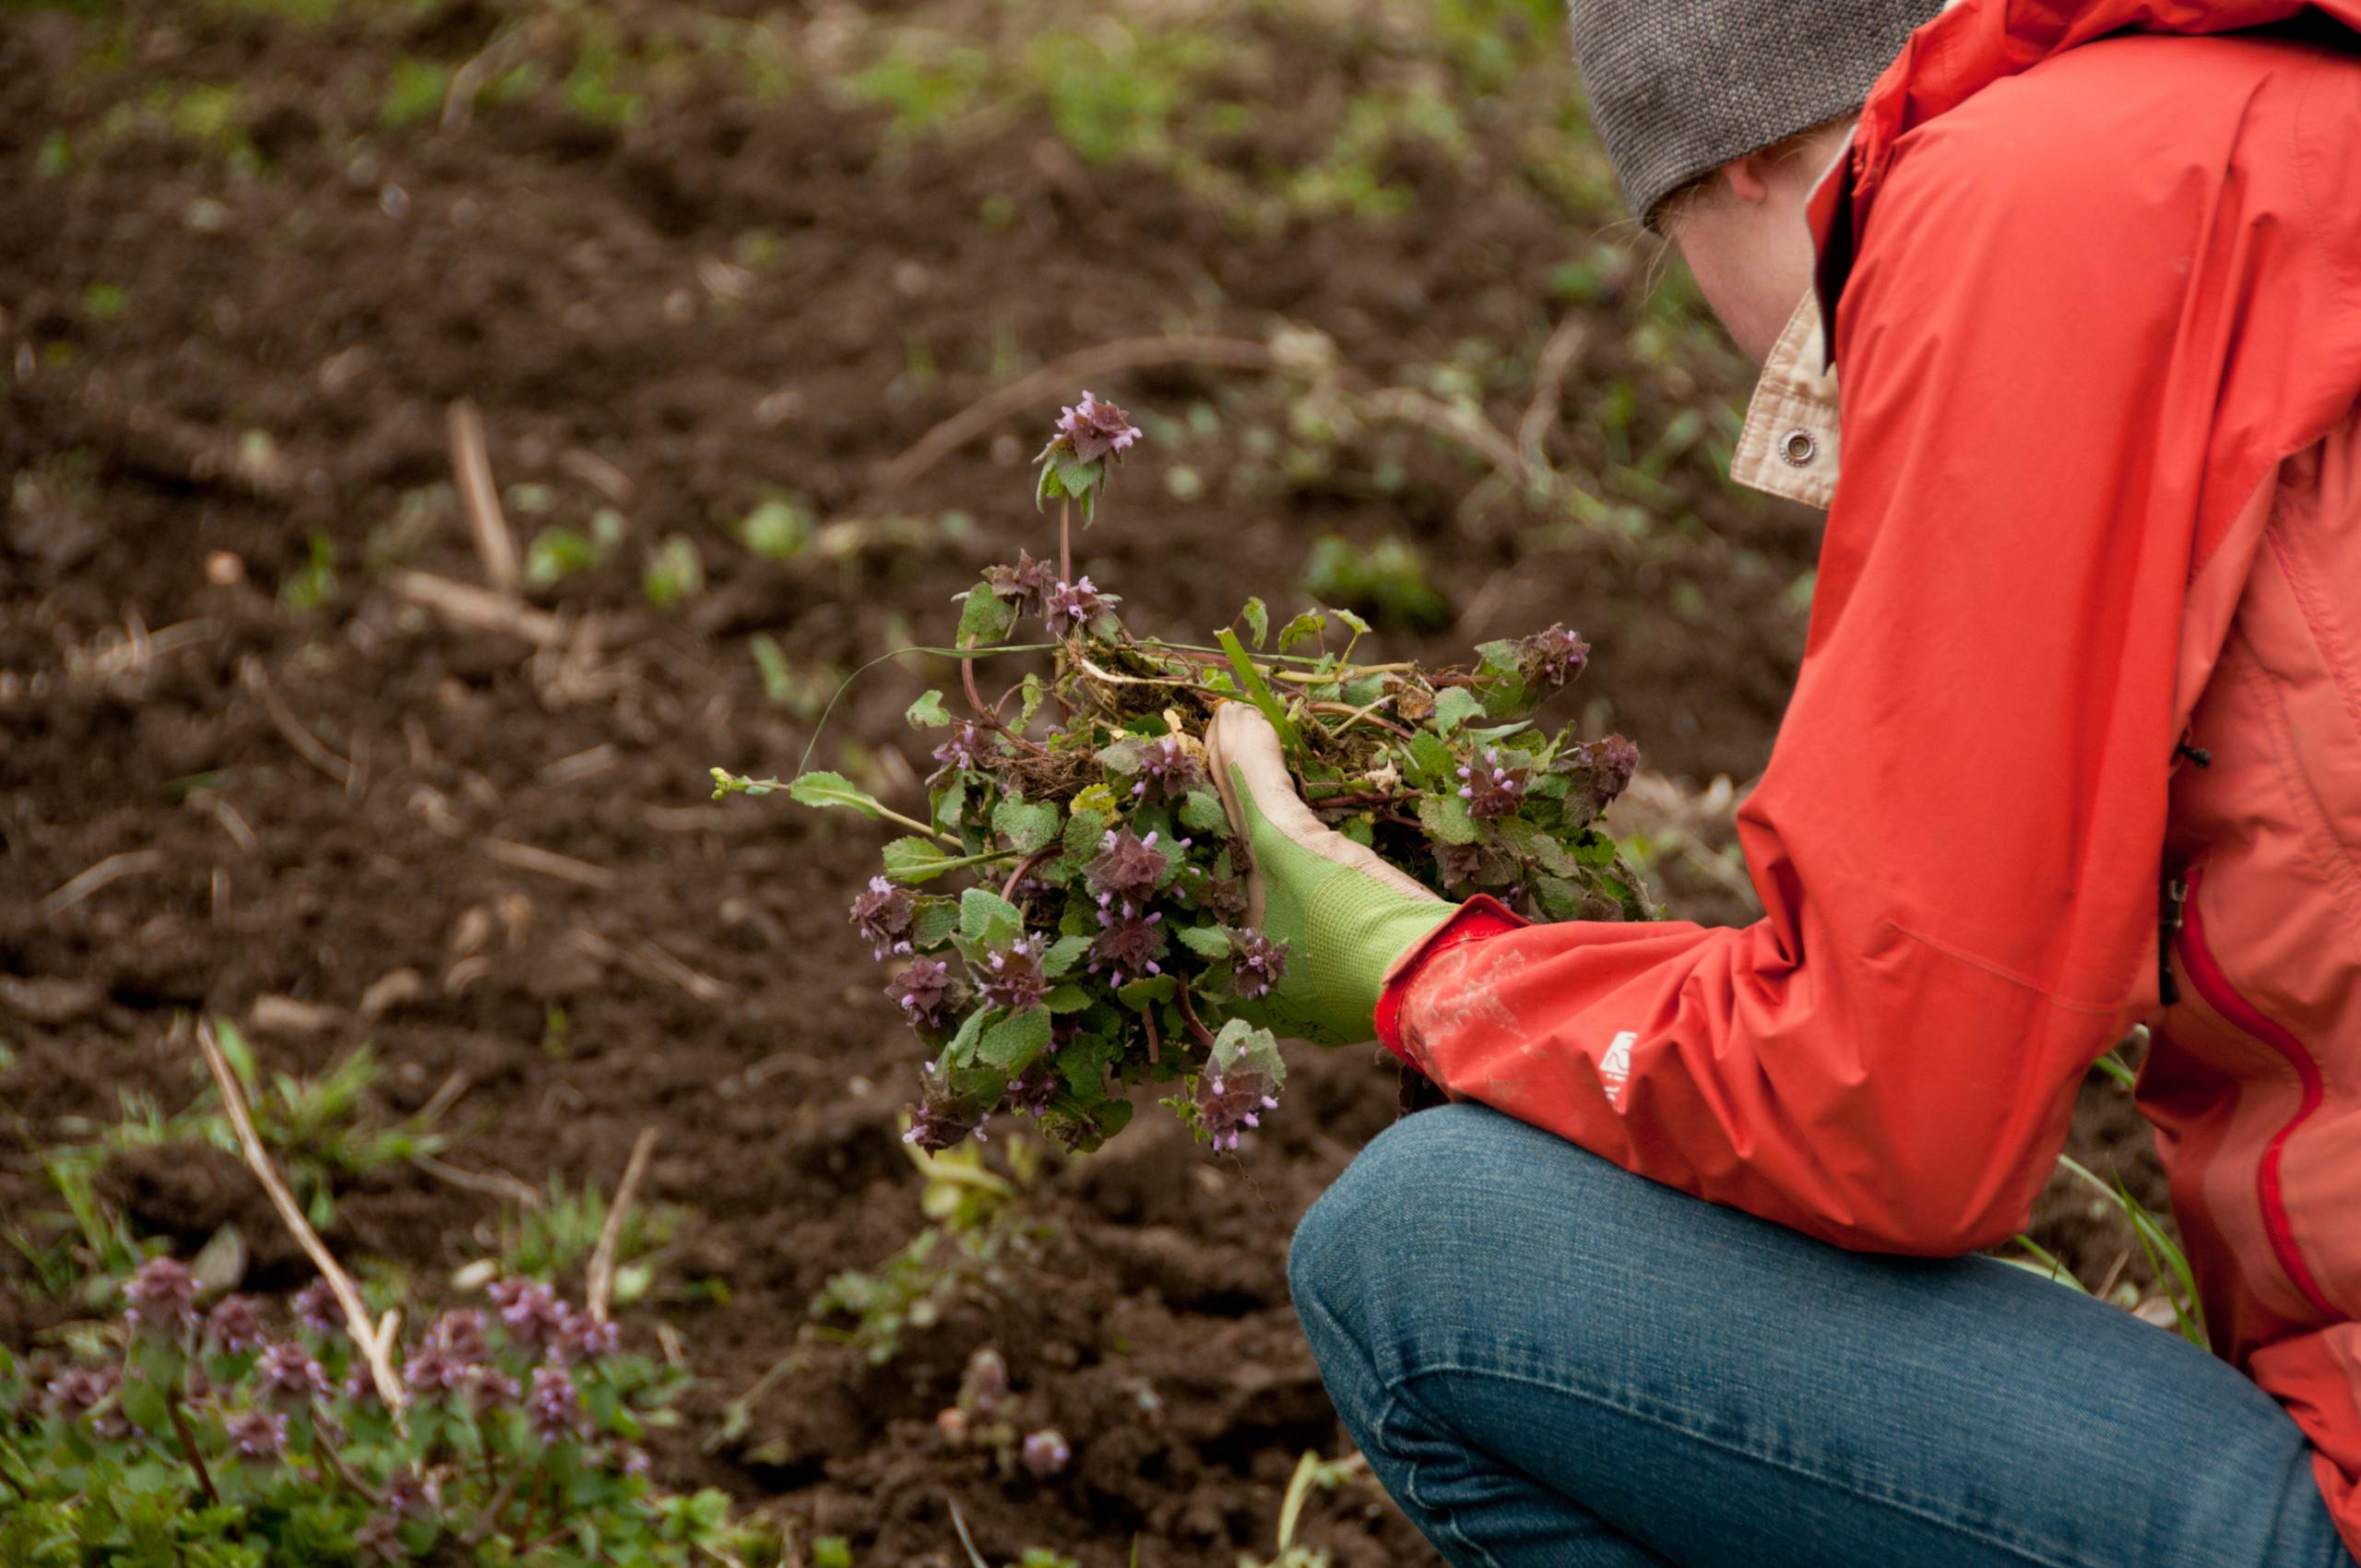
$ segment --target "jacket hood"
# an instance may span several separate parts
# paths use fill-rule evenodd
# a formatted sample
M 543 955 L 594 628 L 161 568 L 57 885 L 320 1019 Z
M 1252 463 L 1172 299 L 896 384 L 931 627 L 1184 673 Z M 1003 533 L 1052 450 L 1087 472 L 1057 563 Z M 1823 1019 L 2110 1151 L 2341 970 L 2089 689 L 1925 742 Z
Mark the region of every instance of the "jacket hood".
M 1870 89 L 1847 156 L 1825 177 L 1811 197 L 1809 218 L 1819 246 L 1818 285 L 1825 319 L 1831 323 L 1827 352 L 1833 363 L 1836 303 L 1899 137 L 1951 110 L 1994 82 L 2027 70 L 2059 53 L 2122 30 L 2201 35 L 2259 28 L 2313 12 L 2361 33 L 2361 0 L 1960 0 L 1916 31 Z

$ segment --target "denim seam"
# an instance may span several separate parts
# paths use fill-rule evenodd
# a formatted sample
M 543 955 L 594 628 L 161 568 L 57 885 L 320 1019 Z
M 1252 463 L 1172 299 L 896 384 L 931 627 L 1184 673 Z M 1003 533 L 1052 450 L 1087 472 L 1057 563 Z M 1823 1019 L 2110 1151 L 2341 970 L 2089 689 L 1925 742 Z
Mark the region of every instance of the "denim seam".
M 1337 1341 L 1353 1348 L 1368 1368 L 1371 1383 L 1380 1390 L 1383 1399 L 1370 1428 L 1382 1447 L 1386 1443 L 1387 1430 L 1401 1404 L 1394 1381 L 1387 1378 L 1360 1336 L 1346 1331 L 1324 1303 L 1309 1291 L 1298 1294 L 1298 1313 L 1316 1313 Z M 1416 1482 L 1417 1462 L 1404 1459 L 1405 1485 L 1413 1504 L 1434 1518 L 1465 1550 L 1480 1559 L 1484 1568 L 1503 1568 L 1489 1550 L 1468 1538 L 1448 1510 L 1437 1511 L 1419 1498 Z
M 2086 1561 L 2050 1556 L 2047 1550 L 2019 1544 L 1966 1520 L 1951 1516 L 1932 1503 L 1877 1490 L 1741 1445 L 1588 1388 L 1486 1368 L 1446 1363 L 1406 1372 L 1396 1381 L 1402 1385 L 1443 1373 L 1486 1377 L 1547 1390 L 1583 1400 L 1749 1461 L 1793 1474 L 1809 1481 L 1952 1530 L 2044 1568 L 2090 1568 Z M 1381 1383 L 1387 1395 L 1389 1414 L 1399 1395 L 1395 1383 Z

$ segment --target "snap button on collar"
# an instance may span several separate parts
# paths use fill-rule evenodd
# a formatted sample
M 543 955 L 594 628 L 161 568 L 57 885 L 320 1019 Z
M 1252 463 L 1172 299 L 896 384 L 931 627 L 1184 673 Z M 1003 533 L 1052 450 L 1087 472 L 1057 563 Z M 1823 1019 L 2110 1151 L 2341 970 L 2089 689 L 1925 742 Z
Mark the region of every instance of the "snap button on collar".
M 1799 428 L 1791 431 L 1782 437 L 1779 444 L 1779 451 L 1783 459 L 1792 467 L 1801 468 L 1809 466 L 1816 457 L 1818 447 L 1816 438 L 1809 430 Z

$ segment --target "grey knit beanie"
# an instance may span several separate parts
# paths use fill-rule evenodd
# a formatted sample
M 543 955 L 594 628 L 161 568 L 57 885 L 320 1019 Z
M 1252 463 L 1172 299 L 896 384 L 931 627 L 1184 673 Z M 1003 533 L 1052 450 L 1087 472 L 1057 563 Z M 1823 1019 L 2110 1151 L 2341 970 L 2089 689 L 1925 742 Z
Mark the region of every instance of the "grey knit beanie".
M 1723 164 L 1857 111 L 1874 82 L 1914 30 L 1942 10 L 1942 0 L 1568 0 L 1576 62 L 1590 102 L 1591 117 L 1633 212 L 1653 225 L 1664 198 Z

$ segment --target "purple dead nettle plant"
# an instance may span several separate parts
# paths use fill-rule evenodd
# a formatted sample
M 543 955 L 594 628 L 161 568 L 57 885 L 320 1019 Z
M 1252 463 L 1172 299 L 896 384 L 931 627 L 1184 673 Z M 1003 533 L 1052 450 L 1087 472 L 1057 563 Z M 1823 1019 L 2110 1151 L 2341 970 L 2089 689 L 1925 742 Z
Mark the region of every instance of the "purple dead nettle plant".
M 456 1307 L 391 1350 L 405 1399 L 399 1410 L 386 1406 L 324 1280 L 278 1308 L 240 1294 L 208 1295 L 196 1273 L 168 1256 L 144 1262 L 124 1285 L 121 1316 L 105 1333 L 77 1336 L 74 1352 L 19 1361 L 0 1348 L 0 1450 L 31 1461 L 9 1469 L 16 1506 L 75 1510 L 136 1466 L 145 1492 L 172 1493 L 276 1562 L 270 1532 L 302 1508 L 304 1543 L 290 1559 L 398 1563 L 445 1560 L 525 1561 L 558 1543 L 681 1568 L 739 1538 L 718 1493 L 701 1500 L 692 1529 L 682 1504 L 651 1487 L 640 1439 L 686 1378 L 624 1352 L 616 1324 L 574 1306 L 539 1280 L 501 1280 L 488 1289 L 492 1311 Z
M 1077 557 L 1084 528 L 1102 522 L 1112 473 L 1146 438 L 1126 410 L 1088 392 L 1061 413 L 1037 460 L 1036 504 L 1058 517 L 1055 553 L 1021 549 L 967 592 L 947 656 L 959 667 L 958 697 L 927 691 L 908 712 L 935 766 L 923 812 L 904 813 L 836 772 L 760 781 L 715 768 L 716 796 L 784 790 L 805 806 L 848 809 L 905 829 L 848 912 L 860 937 L 890 969 L 885 993 L 929 1052 L 906 1137 L 928 1151 L 984 1135 L 993 1115 L 1022 1115 L 1071 1151 L 1091 1150 L 1128 1123 L 1139 1085 L 1172 1086 L 1163 1102 L 1222 1153 L 1239 1149 L 1284 1103 L 1282 988 L 1293 956 L 1249 917 L 1246 846 L 1235 839 L 1207 764 L 1203 731 L 1220 702 L 1250 702 L 1270 719 L 1306 801 L 1323 820 L 1444 894 L 1489 893 L 1532 920 L 1649 918 L 1651 912 L 1598 816 L 1630 782 L 1637 754 L 1626 740 L 1538 730 L 1535 711 L 1586 671 L 1590 647 L 1564 624 L 1477 647 L 1472 666 L 1438 670 L 1355 658 L 1368 627 L 1350 612 L 1310 608 L 1277 627 L 1259 599 L 1206 644 L 1162 640 L 1126 624 L 1140 609 L 1104 588 L 1104 564 Z

